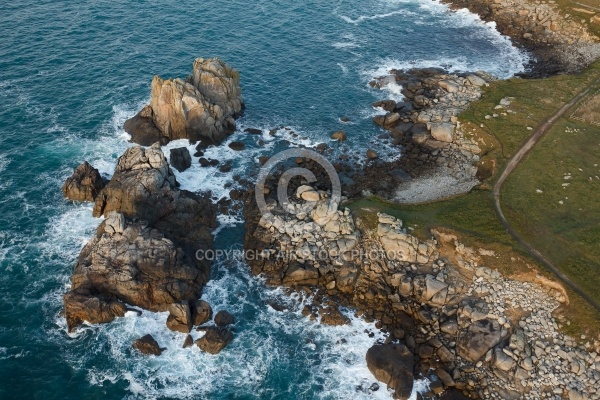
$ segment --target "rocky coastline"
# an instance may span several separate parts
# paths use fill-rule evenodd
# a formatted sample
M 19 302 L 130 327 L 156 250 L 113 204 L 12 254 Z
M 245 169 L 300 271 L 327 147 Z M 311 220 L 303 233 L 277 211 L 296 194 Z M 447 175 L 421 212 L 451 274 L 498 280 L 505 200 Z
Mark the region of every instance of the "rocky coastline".
M 368 194 L 374 195 L 398 203 L 420 203 L 438 200 L 467 192 L 480 183 L 486 173 L 479 163 L 480 147 L 465 134 L 457 116 L 483 94 L 483 86 L 496 79 L 483 72 L 468 74 L 450 74 L 439 68 L 404 70 L 392 70 L 388 76 L 378 77 L 371 82 L 371 86 L 381 89 L 390 84 L 401 85 L 404 101 L 385 100 L 374 103 L 373 107 L 381 109 L 384 113 L 375 117 L 373 122 L 389 132 L 389 139 L 402 155 L 398 161 L 388 162 L 375 159 L 370 161 L 363 170 L 349 165 L 339 166 L 338 170 L 356 182 L 347 188 L 347 196 L 353 198 Z
M 315 172 L 317 182 L 293 181 L 289 194 L 302 207 L 309 201 L 318 201 L 311 213 L 287 214 L 275 198 L 277 176 L 268 181 L 263 189 L 271 215 L 265 219 L 256 206 L 252 189 L 247 192 L 244 207 L 246 226 L 245 248 L 262 256 L 248 261 L 253 273 L 264 277 L 270 285 L 289 287 L 313 300 L 302 313 L 328 326 L 349 323 L 338 307 L 348 307 L 389 334 L 385 342 L 374 344 L 365 357 L 373 375 L 393 390 L 395 398 L 408 399 L 414 377 L 428 377 L 431 382 L 428 398 L 440 395 L 474 398 L 533 399 L 541 398 L 600 399 L 596 386 L 600 379 L 600 343 L 563 335 L 554 312 L 569 300 L 563 287 L 533 272 L 528 277 L 508 277 L 486 266 L 489 259 L 503 257 L 488 250 L 467 248 L 454 233 L 435 229 L 425 242 L 411 235 L 402 222 L 388 215 L 378 214 L 376 223 L 354 218 L 349 209 L 330 208 L 326 174 L 313 162 L 298 159 L 295 164 Z M 469 138 L 457 118 L 495 78 L 483 72 L 454 74 L 438 69 L 418 69 L 405 71 L 395 70 L 370 82 L 372 87 L 381 88 L 391 84 L 401 85 L 404 101 L 383 100 L 372 105 L 385 111 L 373 121 L 387 131 L 393 144 L 401 147 L 403 157 L 397 162 L 379 162 L 377 153 L 369 149 L 365 168 L 357 168 L 343 155 L 335 165 L 337 172 L 351 179 L 342 192 L 352 199 L 371 194 L 396 203 L 416 203 L 434 201 L 468 192 L 494 173 L 481 161 L 479 144 Z M 486 20 L 496 20 L 500 31 L 535 57 L 525 76 L 536 77 L 577 72 L 599 57 L 599 41 L 570 19 L 562 19 L 552 4 L 516 4 L 499 0 L 492 2 L 452 2 L 456 7 L 466 6 Z M 488 118 L 511 112 L 512 97 L 503 98 Z M 344 131 L 331 135 L 337 141 L 348 140 Z M 316 149 L 326 153 L 326 145 Z
M 270 176 L 263 190 L 271 215 L 265 219 L 255 201 L 254 188 L 232 191 L 232 200 L 242 200 L 246 227 L 244 249 L 260 255 L 247 260 L 253 274 L 263 276 L 268 283 L 302 293 L 309 301 L 302 314 L 327 326 L 350 323 L 339 307 L 348 307 L 386 333 L 386 341 L 374 344 L 365 356 L 370 372 L 400 399 L 409 399 L 416 376 L 430 379 L 430 391 L 424 397 L 532 399 L 539 398 L 600 399 L 600 345 L 562 335 L 553 311 L 570 300 L 561 286 L 534 273 L 521 279 L 508 277 L 487 266 L 492 259 L 505 256 L 483 249 L 467 248 L 453 231 L 432 230 L 427 241 L 412 235 L 403 222 L 386 214 L 360 218 L 332 201 L 325 172 L 317 163 L 298 158 L 295 163 L 316 173 L 316 183 L 293 179 L 290 193 L 298 206 L 315 205 L 311 212 L 291 214 L 277 201 L 277 176 Z M 127 150 L 119 159 L 111 180 L 105 180 L 89 163 L 80 164 L 62 188 L 68 200 L 94 202 L 93 216 L 106 218 L 82 250 L 72 273 L 72 286 L 64 296 L 65 316 L 70 333 L 83 323 L 108 323 L 130 312 L 169 312 L 166 328 L 186 334 L 182 347 L 196 346 L 202 351 L 215 355 L 234 339 L 235 318 L 224 309 L 216 313 L 200 296 L 210 276 L 210 261 L 197 259 L 195 251 L 212 249 L 213 232 L 220 204 L 213 204 L 208 195 L 181 190 L 170 167 L 183 171 L 192 164 L 188 149 L 172 149 L 170 166 L 160 146 L 179 138 L 198 143 L 196 157 L 208 146 L 221 144 L 235 129 L 244 106 L 237 72 L 218 59 L 195 59 L 192 74 L 187 80 L 153 78 L 150 103 L 123 126 L 137 145 Z M 483 88 L 496 78 L 483 72 L 452 74 L 440 69 L 414 69 L 376 78 L 370 85 L 380 88 L 390 84 L 402 85 L 405 101 L 383 100 L 372 105 L 383 110 L 374 120 L 404 156 L 396 162 L 381 162 L 376 151 L 367 150 L 367 166 L 358 168 L 345 158 L 334 164 L 338 173 L 348 179 L 342 191 L 350 199 L 372 194 L 397 203 L 429 202 L 468 192 L 491 174 L 480 162 L 481 148 L 464 133 L 457 115 L 483 94 Z M 528 74 L 534 76 L 578 71 L 600 54 L 599 42 L 575 23 L 561 17 L 551 4 L 517 4 L 510 0 L 447 1 L 456 7 L 467 7 L 486 20 L 496 20 L 498 29 L 537 57 Z M 160 356 L 164 349 L 148 334 L 132 342 L 132 347 L 144 354 Z M 331 138 L 346 141 L 345 132 L 336 132 Z M 243 142 L 229 144 L 236 151 L 244 150 Z M 500 106 L 510 107 L 510 97 Z M 327 145 L 317 149 L 326 153 Z
M 253 194 L 249 192 L 244 209 L 247 227 L 244 247 L 262 256 L 247 260 L 253 273 L 264 277 L 270 285 L 284 286 L 312 298 L 312 304 L 306 306 L 303 313 L 323 324 L 336 325 L 349 323 L 338 307 L 347 307 L 356 310 L 356 315 L 377 323 L 377 327 L 388 333 L 385 343 L 375 344 L 366 356 L 369 368 L 376 378 L 393 389 L 395 398 L 406 399 L 410 396 L 414 377 L 426 377 L 431 380 L 429 396 L 462 394 L 471 398 L 567 398 L 571 399 L 598 398 L 597 383 L 600 379 L 599 343 L 584 343 L 559 333 L 558 322 L 551 313 L 569 299 L 560 285 L 534 274 L 526 279 L 511 279 L 485 266 L 490 259 L 501 257 L 490 250 L 467 248 L 454 233 L 441 230 L 432 231 L 430 239 L 423 241 L 410 234 L 401 221 L 381 213 L 375 222 L 354 218 L 349 209 L 330 207 L 328 192 L 299 181 L 295 188 L 296 200 L 300 205 L 318 198 L 315 208 L 308 215 L 287 213 L 273 196 L 267 199 L 270 215 L 266 219 L 255 205 Z M 266 192 L 272 192 L 268 183 Z
M 441 0 L 452 8 L 457 9 L 465 8 L 478 15 L 482 20 L 495 23 L 499 32 L 511 38 L 514 44 L 530 53 L 533 57 L 524 75 L 528 77 L 545 77 L 553 75 L 578 72 L 600 57 L 600 39 L 589 32 L 583 24 L 559 9 L 554 1 L 483 0 Z

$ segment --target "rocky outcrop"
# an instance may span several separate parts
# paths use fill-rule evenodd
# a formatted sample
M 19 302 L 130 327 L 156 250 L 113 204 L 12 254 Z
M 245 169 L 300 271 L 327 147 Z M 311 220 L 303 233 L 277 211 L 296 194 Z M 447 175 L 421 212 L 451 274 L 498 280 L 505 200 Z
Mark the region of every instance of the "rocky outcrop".
M 233 335 L 227 328 L 221 327 L 211 327 L 205 329 L 205 335 L 195 341 L 195 344 L 203 351 L 212 354 L 217 354 L 233 340 Z
M 132 137 L 133 142 L 144 145 L 149 145 L 156 142 L 163 144 L 176 139 L 189 139 L 192 143 L 206 138 L 215 144 L 223 141 L 227 135 L 235 131 L 235 119 L 241 115 L 243 107 L 239 77 L 239 73 L 217 58 L 202 59 L 198 57 L 193 64 L 193 74 L 185 80 L 179 79 L 164 80 L 156 75 L 152 81 L 151 98 L 150 104 L 125 123 L 124 128 Z
M 157 342 L 152 336 L 148 334 L 136 340 L 132 343 L 132 347 L 137 350 L 141 353 L 145 355 L 151 355 L 160 356 L 164 349 L 160 348 Z
M 373 345 L 367 352 L 366 357 L 367 365 L 371 373 L 380 381 L 388 385 L 388 388 L 394 390 L 394 398 L 399 399 L 406 400 L 410 398 L 412 391 L 414 377 L 413 374 L 414 362 L 413 355 L 409 349 L 405 346 L 400 344 L 385 344 L 381 345 Z
M 304 308 L 303 315 L 327 324 L 328 314 L 339 315 L 338 306 L 347 306 L 389 334 L 384 346 L 393 345 L 408 349 L 406 360 L 415 360 L 415 373 L 432 374 L 431 391 L 458 390 L 471 397 L 492 398 L 496 392 L 506 398 L 513 396 L 517 398 L 527 393 L 542 393 L 549 398 L 558 390 L 565 394 L 595 393 L 594 383 L 599 377 L 593 368 L 600 367 L 600 357 L 591 344 L 580 344 L 557 331 L 558 324 L 551 312 L 567 300 L 564 290 L 539 278 L 535 283 L 507 278 L 483 265 L 486 259 L 500 257 L 484 248 L 477 251 L 460 243 L 458 237 L 435 230 L 429 240 L 418 239 L 396 218 L 383 214 L 376 215 L 376 228 L 371 221 L 356 221 L 350 211 L 327 207 L 328 192 L 300 181 L 297 187 L 294 208 L 307 203 L 304 193 L 316 193 L 319 200 L 310 213 L 286 214 L 273 195 L 266 196 L 270 218 L 262 218 L 254 203 L 254 197 L 251 192 L 244 208 L 247 225 L 245 248 L 257 256 L 247 260 L 255 274 L 262 274 L 270 284 L 287 286 L 310 293 L 314 300 Z M 376 377 L 389 384 L 391 375 L 369 366 Z M 266 193 L 276 193 L 267 180 Z
M 166 214 L 173 211 L 177 203 L 173 197 L 176 193 L 176 180 L 159 146 L 149 148 L 135 147 L 130 148 L 120 157 L 111 180 L 96 199 L 93 211 L 93 217 L 105 216 L 112 211 L 120 212 L 129 218 L 137 218 L 145 220 L 152 224 Z
M 192 159 L 188 149 L 184 147 L 173 149 L 170 150 L 170 162 L 171 166 L 180 172 L 182 172 L 190 167 L 192 162 Z
M 196 259 L 195 252 L 200 249 L 205 250 L 212 246 L 211 230 L 216 226 L 215 208 L 208 199 L 197 194 L 178 190 L 175 178 L 160 148 L 156 145 L 147 149 L 136 147 L 128 149 L 119 159 L 112 179 L 96 198 L 94 216 L 104 215 L 106 219 L 99 227 L 95 236 L 83 247 L 73 271 L 71 290 L 64 296 L 65 314 L 69 330 L 73 330 L 84 321 L 95 323 L 109 322 L 116 317 L 124 315 L 124 303 L 153 311 L 171 311 L 167 325 L 174 330 L 189 333 L 195 308 L 190 308 L 189 304 L 195 304 L 209 276 L 210 261 Z
M 363 172 L 350 174 L 356 183 L 349 187 L 349 196 L 358 196 L 366 191 L 400 203 L 415 203 L 432 201 L 467 192 L 479 183 L 477 166 L 480 150 L 476 143 L 465 137 L 457 117 L 472 102 L 481 96 L 483 86 L 494 78 L 482 72 L 462 74 L 449 74 L 441 69 L 427 68 L 407 70 L 392 70 L 388 76 L 378 77 L 370 83 L 374 87 L 382 88 L 391 83 L 400 84 L 405 99 L 401 102 L 390 100 L 378 101 L 372 105 L 382 109 L 386 113 L 374 117 L 374 123 L 389 131 L 391 143 L 401 147 L 402 156 L 398 161 L 369 163 Z
M 119 301 L 135 306 L 154 311 L 167 311 L 173 303 L 178 303 L 184 300 L 195 300 L 200 296 L 201 290 L 208 277 L 208 271 L 200 268 L 194 262 L 184 251 L 160 231 L 147 226 L 143 223 L 127 220 L 122 232 L 110 232 L 104 229 L 106 223 L 100 226 L 96 235 L 83 249 L 73 270 L 71 292 L 81 296 L 89 295 L 93 298 L 99 294 L 113 301 Z M 75 327 L 77 322 L 94 320 L 95 307 L 87 309 L 90 316 L 78 317 L 78 321 L 74 319 L 75 315 L 71 313 L 71 296 L 65 296 L 66 313 L 70 329 Z
M 88 162 L 84 162 L 75 169 L 71 177 L 66 180 L 62 188 L 63 195 L 69 200 L 78 201 L 93 201 L 105 185 L 100 174 L 97 169 L 93 168 Z

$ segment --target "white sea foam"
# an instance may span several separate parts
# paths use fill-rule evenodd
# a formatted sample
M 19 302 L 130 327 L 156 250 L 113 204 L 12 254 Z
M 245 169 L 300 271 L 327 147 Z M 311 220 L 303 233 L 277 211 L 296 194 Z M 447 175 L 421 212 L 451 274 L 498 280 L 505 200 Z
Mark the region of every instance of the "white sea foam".
M 0 173 L 3 172 L 10 163 L 10 160 L 6 154 L 0 154 Z
M 341 63 L 337 63 L 337 64 L 341 69 L 344 74 L 347 74 L 348 73 L 348 69 L 345 65 Z
M 476 14 L 469 12 L 466 8 L 451 12 L 446 4 L 431 0 L 401 1 L 386 0 L 387 5 L 400 4 L 405 8 L 407 3 L 416 4 L 422 12 L 414 15 L 411 19 L 412 23 L 428 25 L 432 23 L 432 16 L 441 19 L 440 23 L 451 28 L 472 27 L 471 34 L 476 35 L 478 39 L 492 43 L 499 51 L 498 56 L 492 59 L 480 57 L 468 59 L 463 56 L 451 57 L 447 56 L 415 59 L 401 59 L 393 57 L 375 60 L 376 68 L 368 67 L 362 72 L 366 79 L 387 75 L 390 69 L 399 69 L 441 67 L 451 72 L 462 72 L 482 70 L 492 74 L 502 79 L 510 77 L 524 69 L 524 65 L 529 61 L 529 56 L 524 52 L 514 47 L 508 37 L 500 34 L 497 30 L 495 22 L 484 22 Z M 394 96 L 397 89 L 392 86 L 386 89 Z
M 373 20 L 391 17 L 396 15 L 413 16 L 417 15 L 417 14 L 408 10 L 402 9 L 403 10 L 398 10 L 380 14 L 370 15 L 362 15 L 354 19 L 350 17 L 343 15 L 338 16 L 346 22 L 352 24 L 358 24 L 364 21 Z
M 88 382 L 97 386 L 126 382 L 131 398 L 203 398 L 217 393 L 235 395 L 253 393 L 258 397 L 271 397 L 288 393 L 291 397 L 391 399 L 383 384 L 377 392 L 370 393 L 368 389 L 375 380 L 366 366 L 365 353 L 370 346 L 384 336 L 373 325 L 353 316 L 351 311 L 343 310 L 351 319 L 351 326 L 326 327 L 301 316 L 303 301 L 296 295 L 288 297 L 279 288 L 269 288 L 259 279 L 252 276 L 245 264 L 221 262 L 214 266 L 213 277 L 202 296 L 213 305 L 215 312 L 225 308 L 239 317 L 235 327 L 235 339 L 221 354 L 214 356 L 202 353 L 196 348 L 181 349 L 185 335 L 169 331 L 165 325 L 166 313 L 144 312 L 142 316 L 130 313 L 110 324 L 97 326 L 84 326 L 70 339 L 64 358 L 75 370 L 87 372 Z M 243 119 L 239 123 L 240 130 L 228 138 L 224 144 L 206 149 L 204 157 L 232 163 L 231 171 L 223 174 L 218 167 L 201 168 L 195 156 L 191 168 L 176 175 L 184 190 L 211 191 L 214 198 L 228 197 L 227 182 L 234 184 L 233 175 L 247 176 L 250 166 L 255 166 L 259 155 L 270 155 L 282 139 L 294 145 L 313 147 L 327 139 L 320 128 L 299 127 L 277 119 L 262 127 L 262 135 L 243 134 L 244 123 L 256 127 Z M 364 81 L 386 74 L 392 68 L 443 66 L 451 70 L 468 70 L 483 69 L 503 77 L 518 71 L 521 54 L 510 46 L 510 40 L 499 35 L 491 24 L 484 24 L 471 14 L 458 13 L 451 15 L 445 6 L 422 0 L 419 5 L 430 13 L 448 14 L 444 21 L 455 26 L 479 25 L 485 27 L 477 33 L 503 50 L 499 57 L 509 66 L 501 70 L 497 60 L 467 60 L 461 57 L 408 60 L 396 59 L 366 60 L 372 65 L 377 62 L 378 68 L 364 68 Z M 57 146 L 69 145 L 77 155 L 73 159 L 87 159 L 105 175 L 112 175 L 118 156 L 131 144 L 122 128 L 123 122 L 142 107 L 143 102 L 114 106 L 113 117 L 101 129 L 97 138 L 81 139 L 52 120 L 48 126 L 66 139 L 50 144 Z M 69 205 L 50 221 L 42 246 L 43 258 L 58 259 L 65 265 L 72 265 L 81 247 L 93 234 L 100 220 L 91 218 L 91 205 Z M 50 331 L 50 339 L 65 345 L 65 318 L 59 315 L 61 296 L 68 287 L 70 267 L 52 271 L 59 286 L 41 300 L 52 304 L 55 329 Z M 359 17 L 340 16 L 349 30 L 366 21 L 406 14 L 418 23 L 427 21 L 427 13 L 386 9 L 381 13 L 360 11 Z M 166 350 L 161 357 L 144 357 L 131 350 L 132 340 L 150 332 Z M 382 158 L 400 156 L 398 151 L 374 137 L 359 142 L 362 163 L 366 145 L 377 150 Z M 217 243 L 228 236 L 240 221 L 240 216 L 219 216 L 220 227 L 216 229 Z M 347 32 L 332 45 L 343 55 L 365 43 Z M 185 146 L 194 154 L 196 149 L 185 141 L 174 141 L 163 149 L 168 158 L 170 148 Z M 245 141 L 246 149 L 240 153 L 232 150 L 226 145 L 235 140 Z M 278 312 L 265 303 L 270 300 L 286 304 L 290 311 Z M 401 100 L 400 86 L 393 84 L 386 89 L 396 99 Z M 338 64 L 344 74 L 355 68 L 345 59 Z M 416 381 L 412 398 L 416 398 L 416 389 L 426 390 L 427 381 Z M 369 118 L 382 111 L 368 108 L 359 116 Z M 290 126 L 289 130 L 279 129 L 274 137 L 269 134 L 269 129 L 279 125 Z M 41 109 L 34 103 L 30 111 L 41 117 Z M 16 96 L 17 100 L 31 105 L 31 98 Z M 375 336 L 370 338 L 364 330 L 372 331 Z M 65 168 L 62 179 L 71 172 Z M 199 332 L 192 332 L 193 338 L 199 338 Z M 279 387 L 271 386 L 290 380 Z M 389 4 L 405 3 L 389 0 Z
M 59 257 L 66 261 L 72 260 L 74 252 L 81 249 L 93 235 L 102 218 L 96 218 L 92 217 L 92 205 L 88 203 L 73 203 L 62 213 L 55 216 L 50 219 L 45 236 L 46 240 L 40 243 L 43 256 L 49 258 Z
M 144 312 L 142 316 L 127 316 L 112 323 L 91 328 L 97 338 L 88 346 L 97 346 L 98 342 L 108 344 L 107 356 L 120 366 L 118 371 L 111 367 L 90 366 L 84 361 L 82 368 L 91 367 L 88 373 L 89 383 L 101 385 L 105 382 L 128 381 L 131 396 L 146 398 L 166 397 L 181 398 L 194 398 L 210 396 L 218 392 L 226 395 L 236 393 L 240 388 L 259 397 L 268 397 L 278 390 L 302 397 L 301 393 L 314 398 L 333 399 L 390 399 L 391 395 L 382 384 L 378 391 L 372 392 L 368 388 L 376 381 L 366 366 L 365 355 L 369 347 L 385 337 L 372 324 L 355 317 L 347 310 L 342 311 L 352 320 L 349 326 L 327 327 L 301 316 L 303 304 L 298 295 L 287 297 L 280 288 L 267 288 L 261 280 L 251 276 L 246 266 L 240 263 L 228 264 L 221 263 L 218 267 L 218 277 L 210 281 L 204 291 L 203 299 L 211 303 L 215 312 L 225 309 L 237 316 L 234 341 L 222 352 L 216 356 L 203 353 L 196 347 L 185 349 L 181 348 L 185 335 L 169 331 L 165 325 L 167 313 Z M 131 342 L 136 338 L 149 333 L 167 350 L 159 357 L 142 356 L 131 350 Z M 276 301 L 289 307 L 287 312 L 277 312 L 267 305 L 266 301 Z M 304 379 L 287 375 L 299 367 L 309 370 L 311 374 Z M 276 374 L 282 374 L 283 388 L 269 388 L 265 383 L 280 384 Z M 423 386 L 417 381 L 413 398 L 416 398 L 416 389 Z M 199 332 L 191 332 L 194 338 L 200 337 Z M 273 370 L 274 365 L 280 366 L 281 371 Z M 371 338 L 365 331 L 373 332 Z

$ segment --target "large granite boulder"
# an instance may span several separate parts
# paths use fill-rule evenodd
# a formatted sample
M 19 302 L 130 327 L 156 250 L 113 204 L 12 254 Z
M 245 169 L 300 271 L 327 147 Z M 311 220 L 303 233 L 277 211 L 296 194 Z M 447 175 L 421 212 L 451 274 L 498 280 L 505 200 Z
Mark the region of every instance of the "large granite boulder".
M 115 298 L 128 304 L 154 311 L 166 311 L 172 304 L 187 300 L 194 300 L 199 297 L 201 290 L 207 279 L 207 272 L 199 269 L 186 252 L 169 239 L 160 231 L 147 226 L 141 222 L 128 221 L 123 233 L 110 233 L 105 230 L 103 224 L 99 227 L 97 235 L 83 248 L 73 272 L 71 291 L 84 294 L 102 293 L 109 298 Z M 69 313 L 67 308 L 67 318 Z
M 166 322 L 167 327 L 171 330 L 178 332 L 184 333 L 188 333 L 191 331 L 192 323 L 192 312 L 188 302 L 184 301 L 179 303 L 173 304 L 169 307 L 169 315 Z
M 470 324 L 467 329 L 460 332 L 458 336 L 457 345 L 457 354 L 466 360 L 475 363 L 481 359 L 489 350 L 502 341 L 501 328 L 497 321 L 498 320 L 483 319 Z
M 132 141 L 144 145 L 158 141 L 162 143 L 177 139 L 188 139 L 194 142 L 205 138 L 218 143 L 235 130 L 235 119 L 241 115 L 243 107 L 239 77 L 239 73 L 217 58 L 197 58 L 193 64 L 193 75 L 185 80 L 179 79 L 163 79 L 157 76 L 153 79 L 150 105 L 125 123 L 124 129 L 132 135 Z
M 180 172 L 184 171 L 190 167 L 192 163 L 192 159 L 188 149 L 184 147 L 179 148 L 170 149 L 170 162 L 171 166 Z
M 77 201 L 93 201 L 103 188 L 104 187 L 104 183 L 97 169 L 93 168 L 88 162 L 84 162 L 75 169 L 71 177 L 66 180 L 62 188 L 62 192 L 67 199 Z
M 175 196 L 176 181 L 164 155 L 157 144 L 150 148 L 134 147 L 128 149 L 119 159 L 112 179 L 97 197 L 94 205 L 93 216 L 98 217 L 106 215 L 112 211 L 117 211 L 129 218 L 140 218 L 152 223 L 173 210 L 176 205 Z
M 450 143 L 453 141 L 455 128 L 454 124 L 450 123 L 430 123 L 430 127 L 433 138 L 439 141 Z
M 222 327 L 209 327 L 211 328 L 206 328 L 206 332 L 204 336 L 194 342 L 201 350 L 211 354 L 216 354 L 218 353 L 233 340 L 233 333 L 226 328 Z
M 140 352 L 145 355 L 153 355 L 157 356 L 161 355 L 164 349 L 160 347 L 156 341 L 151 335 L 148 334 L 136 340 L 132 343 L 132 347 Z
M 201 325 L 209 321 L 212 317 L 213 312 L 212 308 L 209 303 L 203 300 L 198 300 L 192 308 L 192 321 L 193 325 Z
M 394 389 L 394 398 L 406 400 L 410 398 L 412 391 L 413 384 L 414 356 L 406 346 L 401 344 L 378 344 L 373 346 L 367 351 L 366 358 L 368 368 L 377 380 L 387 384 L 389 389 Z

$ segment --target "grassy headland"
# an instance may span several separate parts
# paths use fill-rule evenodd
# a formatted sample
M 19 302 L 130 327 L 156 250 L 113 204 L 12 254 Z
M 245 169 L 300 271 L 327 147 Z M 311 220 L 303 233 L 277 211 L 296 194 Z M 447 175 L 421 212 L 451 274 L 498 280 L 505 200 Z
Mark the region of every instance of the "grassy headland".
M 600 60 L 578 75 L 562 75 L 538 80 L 516 79 L 495 82 L 485 89 L 483 96 L 459 116 L 464 132 L 478 142 L 482 150 L 480 169 L 484 182 L 469 194 L 443 201 L 417 205 L 395 205 L 376 199 L 359 200 L 350 205 L 356 215 L 368 217 L 371 213 L 379 211 L 388 213 L 404 220 L 417 236 L 427 235 L 431 227 L 444 227 L 457 232 L 466 245 L 490 249 L 503 256 L 488 260 L 489 267 L 496 268 L 509 275 L 532 271 L 532 267 L 549 278 L 554 277 L 527 254 L 505 229 L 495 213 L 491 188 L 506 164 L 536 128 L 577 94 L 600 79 Z M 600 179 L 595 178 L 600 172 L 600 127 L 568 119 L 572 109 L 565 118 L 558 121 L 509 178 L 502 192 L 502 206 L 510 223 L 522 237 L 547 257 L 590 296 L 600 302 L 600 222 Z M 575 293 L 569 292 L 570 304 L 558 312 L 567 316 L 571 324 L 562 326 L 566 333 L 599 335 L 600 331 L 600 315 Z M 497 107 L 503 98 L 511 98 L 509 106 Z M 565 173 L 570 173 L 572 178 L 564 179 Z

